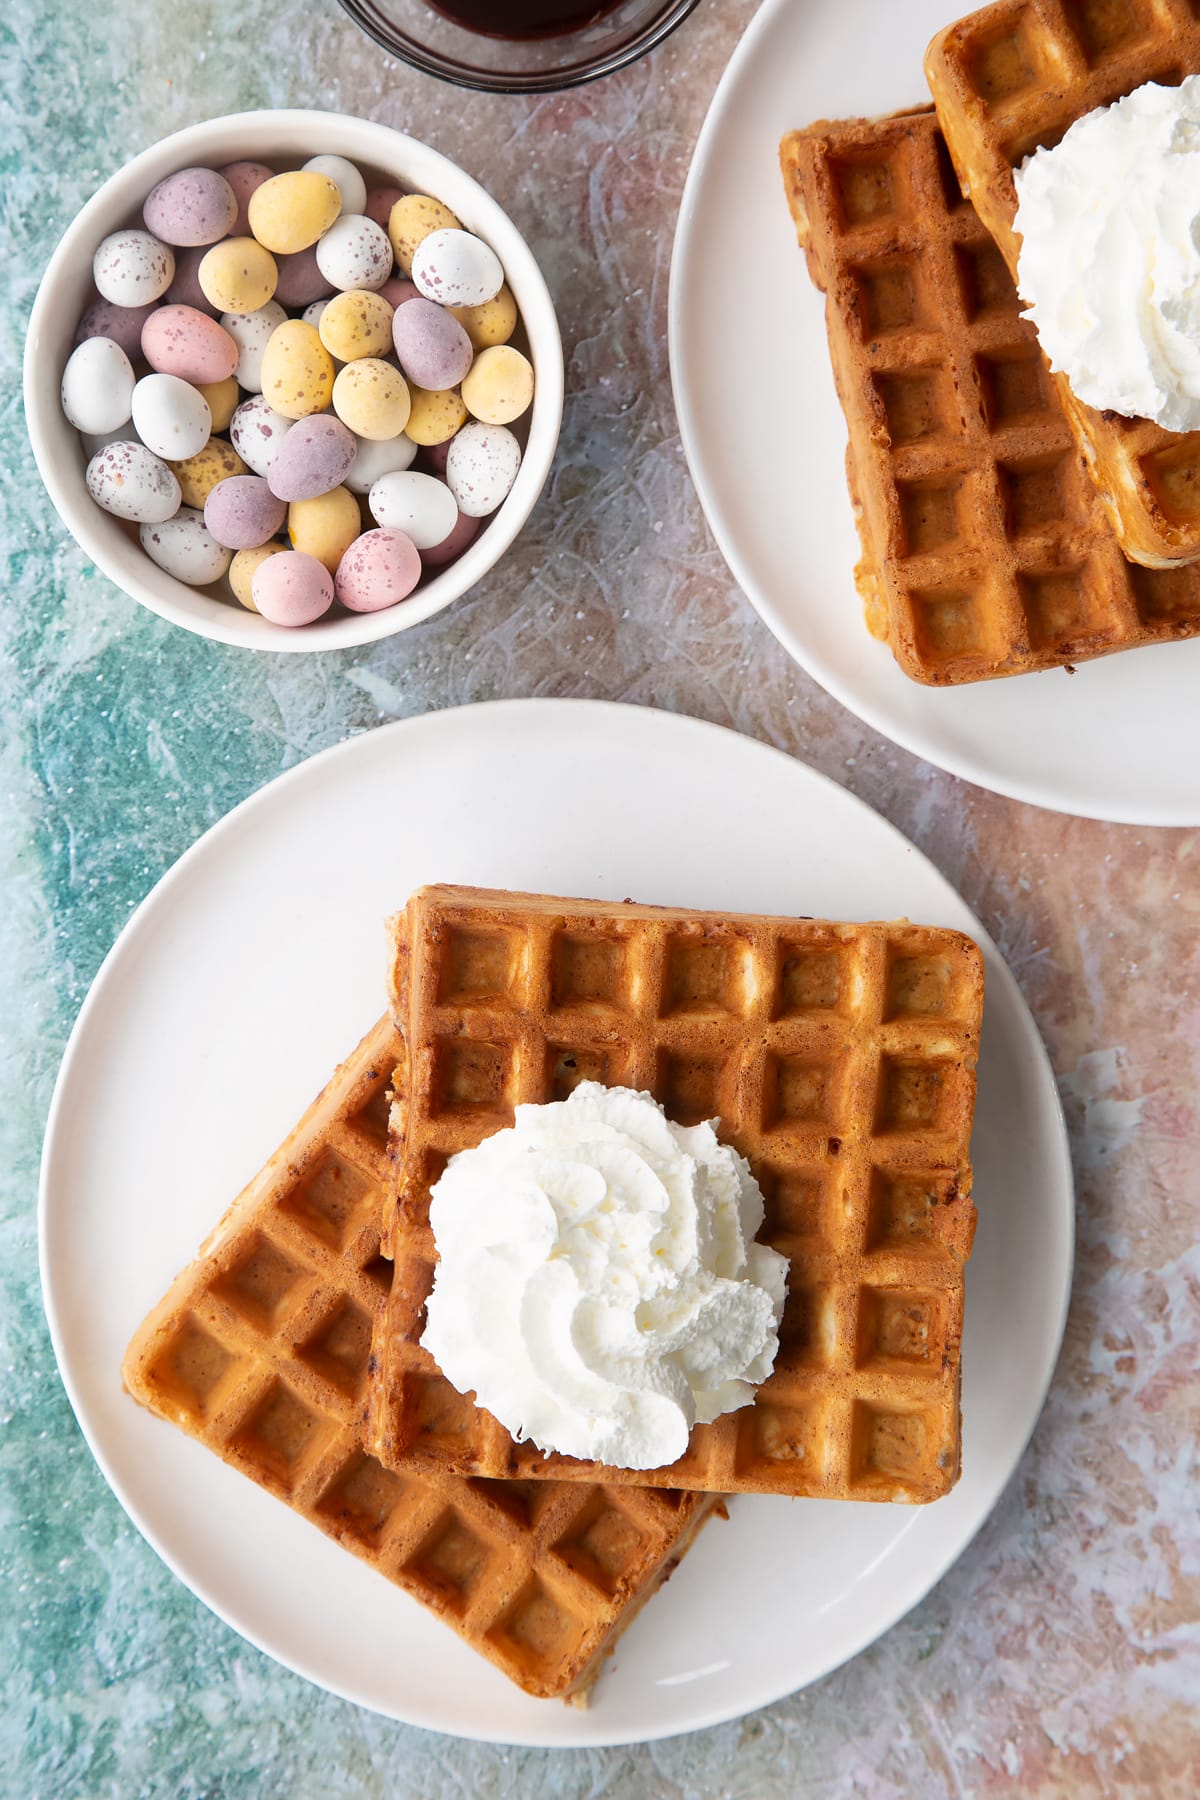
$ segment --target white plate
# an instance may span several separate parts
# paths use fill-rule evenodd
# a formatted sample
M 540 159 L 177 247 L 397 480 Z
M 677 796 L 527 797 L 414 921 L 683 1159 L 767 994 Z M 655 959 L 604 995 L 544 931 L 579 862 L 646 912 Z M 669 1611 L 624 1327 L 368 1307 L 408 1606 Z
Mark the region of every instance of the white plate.
M 1002 794 L 1086 816 L 1145 824 L 1200 823 L 1200 639 L 1082 663 L 1074 676 L 1055 670 L 946 691 L 928 690 L 901 674 L 886 647 L 869 639 L 851 574 L 859 553 L 844 477 L 845 425 L 833 386 L 820 296 L 810 283 L 784 198 L 777 157 L 780 136 L 819 118 L 873 115 L 928 101 L 921 56 L 934 31 L 956 15 L 947 0 L 766 0 L 725 72 L 700 137 L 683 197 L 670 280 L 670 339 L 674 391 L 688 463 L 714 535 L 736 579 L 780 642 L 831 694 L 876 729 L 923 758 Z
M 874 1639 L 923 1595 L 980 1527 L 1012 1471 L 1043 1402 L 1064 1323 L 1072 1255 L 1072 1188 L 1063 1122 L 1048 1061 L 1014 981 L 967 907 L 914 847 L 853 797 L 784 754 L 716 727 L 654 711 L 578 701 L 513 701 L 421 716 L 348 741 L 275 781 L 216 826 L 164 877 L 121 934 L 81 1011 L 56 1087 L 42 1169 L 41 1246 L 45 1299 L 63 1378 L 94 1455 L 128 1514 L 182 1580 L 241 1635 L 322 1686 L 397 1719 L 471 1737 L 539 1745 L 598 1745 L 645 1740 L 729 1719 L 818 1678 Z M 384 920 L 414 886 L 433 879 L 724 908 L 868 918 L 899 915 L 968 930 L 985 944 L 988 990 L 974 1147 L 980 1220 L 966 1303 L 964 1476 L 950 1496 L 927 1509 L 747 1498 L 707 1529 L 675 1578 L 630 1630 L 587 1713 L 526 1698 L 416 1603 L 191 1440 L 138 1408 L 122 1392 L 118 1368 L 128 1337 L 224 1209 L 383 1006 Z

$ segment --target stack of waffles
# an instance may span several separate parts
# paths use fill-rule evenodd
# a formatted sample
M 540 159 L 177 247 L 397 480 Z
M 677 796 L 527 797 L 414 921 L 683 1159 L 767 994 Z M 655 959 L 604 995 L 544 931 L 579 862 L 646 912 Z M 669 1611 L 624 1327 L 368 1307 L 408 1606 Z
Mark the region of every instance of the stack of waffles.
M 434 1610 L 530 1694 L 585 1697 L 607 1652 L 725 1495 L 761 1492 L 924 1503 L 946 1492 L 958 1476 L 963 1271 L 974 1229 L 969 1149 L 984 976 L 978 947 L 960 933 L 904 923 L 848 925 L 438 887 L 419 890 L 392 925 L 392 1014 L 370 1032 L 138 1330 L 126 1356 L 124 1378 L 132 1396 L 201 1441 Z M 419 1342 L 437 1254 L 429 1225 L 429 1191 L 451 1155 L 511 1123 L 517 1103 L 561 1099 L 584 1078 L 648 1089 L 681 1124 L 717 1115 L 722 1136 L 749 1158 L 767 1199 L 763 1238 L 792 1257 L 777 1366 L 753 1405 L 693 1432 L 687 1455 L 669 1468 L 634 1472 L 537 1452 L 451 1387 Z
M 1200 625 L 1200 434 L 1180 434 L 1084 406 L 1046 363 L 1017 295 L 1014 168 L 1034 147 L 1055 144 L 1074 120 L 1149 80 L 1176 82 L 1200 67 L 1200 16 L 1189 0 L 1165 0 L 1151 8 L 1094 0 L 1002 0 L 940 34 L 925 64 L 935 104 L 881 120 L 824 121 L 785 137 L 780 154 L 787 197 L 813 280 L 824 291 L 831 359 L 849 430 L 848 476 L 863 552 L 857 577 L 871 631 L 887 641 L 903 671 L 920 682 L 945 685 L 1075 663 L 1113 651 L 1198 635 Z

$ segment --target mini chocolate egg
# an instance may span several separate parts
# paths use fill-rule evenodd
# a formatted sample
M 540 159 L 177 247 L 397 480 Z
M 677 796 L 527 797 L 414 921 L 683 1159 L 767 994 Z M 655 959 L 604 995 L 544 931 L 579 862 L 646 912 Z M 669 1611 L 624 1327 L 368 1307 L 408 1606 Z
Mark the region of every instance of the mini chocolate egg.
M 503 286 L 504 272 L 499 259 L 491 248 L 474 234 L 458 229 L 449 228 L 433 232 L 421 242 L 414 255 L 411 270 L 412 279 L 423 295 L 446 306 L 479 306 L 495 297 Z
M 251 611 L 258 611 L 253 599 L 252 586 L 254 574 L 267 557 L 281 553 L 286 547 L 278 542 L 270 542 L 259 547 L 240 551 L 234 554 L 227 573 L 230 588 L 240 605 Z
M 352 289 L 337 294 L 323 304 L 317 327 L 321 340 L 334 358 L 344 363 L 366 356 L 381 356 L 391 350 L 393 338 L 393 309 L 378 293 L 359 289 Z
M 281 444 L 292 427 L 292 421 L 277 413 L 259 393 L 239 405 L 231 419 L 229 431 L 233 447 L 253 472 L 264 477 L 268 474 Z
M 237 351 L 235 371 L 239 386 L 251 393 L 262 391 L 262 361 L 266 346 L 274 332 L 288 318 L 284 308 L 275 300 L 271 300 L 252 312 L 227 312 L 222 314 L 220 324 L 235 343 Z
M 408 536 L 400 530 L 377 529 L 363 533 L 350 545 L 338 566 L 335 581 L 337 599 L 352 612 L 372 612 L 385 609 L 406 598 L 420 580 L 421 566 L 419 554 Z
M 410 391 L 410 413 L 405 429 L 406 433 L 415 443 L 424 447 L 438 444 L 454 436 L 469 416 L 460 394 L 455 390 L 427 390 L 414 385 Z
M 368 188 L 363 205 L 353 210 L 361 211 L 384 229 L 388 229 L 392 210 L 396 203 L 403 195 L 403 190 L 394 185 L 382 185 Z
M 251 237 L 224 239 L 205 253 L 198 270 L 198 279 L 205 298 L 221 313 L 254 312 L 273 299 L 277 283 L 277 267 L 271 254 Z
M 498 508 L 511 489 L 520 466 L 521 452 L 517 438 L 505 427 L 485 424 L 472 420 L 459 431 L 449 449 L 446 466 L 447 483 L 461 511 L 473 517 L 487 516 Z
M 405 301 L 396 311 L 392 321 L 392 333 L 396 354 L 406 378 L 415 385 L 434 391 L 452 388 L 463 381 L 471 367 L 474 353 L 468 335 L 462 326 L 446 309 L 427 299 L 419 297 Z
M 293 549 L 312 555 L 333 574 L 347 550 L 362 531 L 362 519 L 358 501 L 345 487 L 338 486 L 316 497 L 290 502 L 287 513 L 288 536 Z
M 238 347 L 228 330 L 207 314 L 185 305 L 167 305 L 156 309 L 147 320 L 142 333 L 142 353 L 153 371 L 175 375 L 192 384 L 203 385 L 223 381 L 234 373 L 238 360 Z
M 203 396 L 208 404 L 212 418 L 212 431 L 217 432 L 225 431 L 229 426 L 240 399 L 240 389 L 235 376 L 229 376 L 225 380 L 214 383 L 196 383 L 197 389 Z
M 237 215 L 229 230 L 231 235 L 238 236 L 249 235 L 248 206 L 250 197 L 264 182 L 273 178 L 274 171 L 262 163 L 242 160 L 226 165 L 219 171 L 229 184 L 237 202 Z
M 92 498 L 105 510 L 116 517 L 141 523 L 158 523 L 170 518 L 179 508 L 181 496 L 179 483 L 167 464 L 141 443 L 122 441 L 111 444 L 94 455 L 87 466 L 85 481 Z
M 382 475 L 410 467 L 417 454 L 417 446 L 405 433 L 392 439 L 375 441 L 356 438 L 356 456 L 350 470 L 344 478 L 344 485 L 356 495 L 365 496 Z
M 420 552 L 443 542 L 455 526 L 460 511 L 448 486 L 431 475 L 408 471 L 385 474 L 371 488 L 368 499 L 369 511 L 380 526 L 403 531 Z
M 482 528 L 483 520 L 459 512 L 452 530 L 440 544 L 421 551 L 422 566 L 426 569 L 439 569 L 455 561 L 476 537 Z
M 323 410 L 329 405 L 334 388 L 334 365 L 315 328 L 300 320 L 285 320 L 272 334 L 263 352 L 261 368 L 262 392 L 271 406 L 287 418 L 298 419 Z
M 207 529 L 202 514 L 189 506 L 183 506 L 170 518 L 161 522 L 146 522 L 140 526 L 139 539 L 143 549 L 152 560 L 168 574 L 190 586 L 205 586 L 220 579 L 229 568 L 233 552 L 217 541 Z
M 508 342 L 516 327 L 518 313 L 514 296 L 505 283 L 492 299 L 477 306 L 453 307 L 449 309 L 465 330 L 474 348 L 479 350 Z
M 211 414 L 207 403 L 194 386 L 173 375 L 153 373 L 141 378 L 134 387 L 131 402 L 133 423 L 142 442 L 156 455 L 167 461 L 177 461 L 190 457 L 204 447 L 211 434 Z
M 530 361 L 510 344 L 491 346 L 479 352 L 469 373 L 462 381 L 462 399 L 475 419 L 490 424 L 508 424 L 524 414 L 532 402 L 534 386 L 534 373 Z
M 318 300 L 329 297 L 335 289 L 321 271 L 317 263 L 316 244 L 297 253 L 277 258 L 278 277 L 275 298 L 285 307 L 292 310 L 303 308 Z
M 102 298 L 124 307 L 140 307 L 157 300 L 167 291 L 174 277 L 175 262 L 172 250 L 149 232 L 127 228 L 111 234 L 102 241 L 93 259 L 93 279 Z
M 393 438 L 404 430 L 410 411 L 409 389 L 401 373 L 390 363 L 377 358 L 361 358 L 341 368 L 332 386 L 332 401 L 335 412 L 356 436 L 377 440 Z
M 316 248 L 317 267 L 335 289 L 342 291 L 353 289 L 376 290 L 392 275 L 393 253 L 387 234 L 382 228 L 361 214 L 342 214 L 319 241 Z
M 143 208 L 143 218 L 147 228 L 166 244 L 183 247 L 211 245 L 233 231 L 238 212 L 238 201 L 231 186 L 224 176 L 209 168 L 196 167 L 181 170 L 164 178 L 150 191 Z
M 341 194 L 336 182 L 318 171 L 310 169 L 293 171 L 274 176 L 255 190 L 248 202 L 248 219 L 252 236 L 270 252 L 286 255 L 307 249 L 327 232 L 342 211 Z
M 289 627 L 299 627 L 314 621 L 328 611 L 334 599 L 334 578 L 317 559 L 303 552 L 284 550 L 263 560 L 253 572 L 251 586 L 254 608 L 273 623 Z
M 210 492 L 221 482 L 231 477 L 248 473 L 246 465 L 231 444 L 214 435 L 201 450 L 191 457 L 174 462 L 170 465 L 179 483 L 183 503 L 187 506 L 202 510 Z
M 326 175 L 337 185 L 341 198 L 341 215 L 363 213 L 365 209 L 367 190 L 365 181 L 359 171 L 347 158 L 334 154 L 320 154 L 311 158 L 301 166 L 304 170 L 313 171 Z
M 272 492 L 283 501 L 309 500 L 328 492 L 342 483 L 355 460 L 357 444 L 353 433 L 337 419 L 322 414 L 299 420 L 288 432 L 272 462 L 267 478 Z
M 129 358 L 116 341 L 98 336 L 86 339 L 74 349 L 64 368 L 61 386 L 61 406 L 69 422 L 79 430 L 98 435 L 117 430 L 126 425 L 131 417 L 133 394 L 136 378 Z
M 424 239 L 437 230 L 460 228 L 460 221 L 442 202 L 427 195 L 409 194 L 400 198 L 393 207 L 388 224 L 388 232 L 399 273 L 407 278 L 411 273 L 414 254 Z
M 179 249 L 175 255 L 175 271 L 173 279 L 164 297 L 165 303 L 173 305 L 186 305 L 213 317 L 217 310 L 208 299 L 200 285 L 199 276 L 200 265 L 207 252 L 206 246 Z
M 101 337 L 110 339 L 118 345 L 132 362 L 141 355 L 141 334 L 146 320 L 155 309 L 157 301 L 138 307 L 124 307 L 103 299 L 97 299 L 84 312 L 76 329 L 75 340 L 77 345 L 91 338 Z
M 264 478 L 249 474 L 230 477 L 214 486 L 205 501 L 204 524 L 216 540 L 233 551 L 260 547 L 282 529 L 287 511 L 285 504 L 273 494 Z

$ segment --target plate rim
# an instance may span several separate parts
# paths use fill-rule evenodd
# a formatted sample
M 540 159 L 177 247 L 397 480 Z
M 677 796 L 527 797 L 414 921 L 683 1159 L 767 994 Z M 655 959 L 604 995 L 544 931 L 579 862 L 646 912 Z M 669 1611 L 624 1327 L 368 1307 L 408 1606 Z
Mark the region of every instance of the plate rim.
M 40 1289 L 58 1372 L 77 1424 L 104 1480 L 131 1523 L 183 1586 L 230 1630 L 272 1660 L 343 1700 L 403 1724 L 477 1741 L 559 1749 L 608 1747 L 656 1741 L 722 1724 L 774 1704 L 826 1677 L 879 1639 L 913 1609 L 951 1569 L 990 1519 L 1022 1458 L 1040 1418 L 1057 1367 L 1070 1304 L 1075 1246 L 1074 1175 L 1061 1099 L 1049 1056 L 1027 1002 L 991 935 L 947 877 L 897 826 L 832 778 L 775 745 L 691 715 L 595 698 L 506 698 L 416 714 L 339 741 L 272 778 L 211 825 L 166 869 L 127 919 L 99 966 L 67 1037 L 48 1112 L 39 1169 L 37 1227 Z M 803 778 L 811 779 L 890 834 L 904 853 L 916 857 L 967 913 L 984 954 L 989 988 L 1001 983 L 1022 1041 L 1017 1047 L 1032 1059 L 1053 1123 L 1053 1191 L 1061 1194 L 1061 1204 L 1048 1216 L 1062 1266 L 1047 1356 L 1026 1430 L 983 1509 L 945 1558 L 886 1614 L 850 1635 L 852 1641 L 797 1685 L 788 1680 L 766 1691 L 744 1711 L 714 1701 L 683 1722 L 670 1722 L 653 1731 L 587 1727 L 588 1713 L 579 1713 L 580 1731 L 569 1742 L 528 1729 L 501 1741 L 485 1729 L 429 1722 L 397 1709 L 377 1707 L 324 1672 L 317 1673 L 302 1654 L 286 1653 L 216 1603 L 141 1515 L 140 1503 L 108 1461 L 101 1428 L 93 1421 L 73 1376 L 56 1296 L 50 1244 L 57 1140 L 94 1011 L 99 1009 L 137 933 L 156 921 L 178 883 L 248 814 L 271 805 L 277 793 L 310 780 L 314 766 L 354 757 L 365 742 L 416 735 L 432 720 L 486 714 L 509 719 L 518 712 L 567 718 L 581 710 L 625 718 L 632 713 L 648 715 L 658 729 L 682 726 L 719 741 L 730 739 L 798 767 Z

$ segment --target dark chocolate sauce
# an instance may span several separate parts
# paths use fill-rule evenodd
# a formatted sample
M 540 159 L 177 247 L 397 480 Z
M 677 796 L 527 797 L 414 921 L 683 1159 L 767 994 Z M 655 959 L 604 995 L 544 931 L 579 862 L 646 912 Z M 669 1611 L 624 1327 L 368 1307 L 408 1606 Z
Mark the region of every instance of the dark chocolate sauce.
M 432 8 L 455 23 L 482 35 L 512 40 L 544 38 L 564 34 L 593 23 L 615 10 L 622 0 L 426 0 Z

